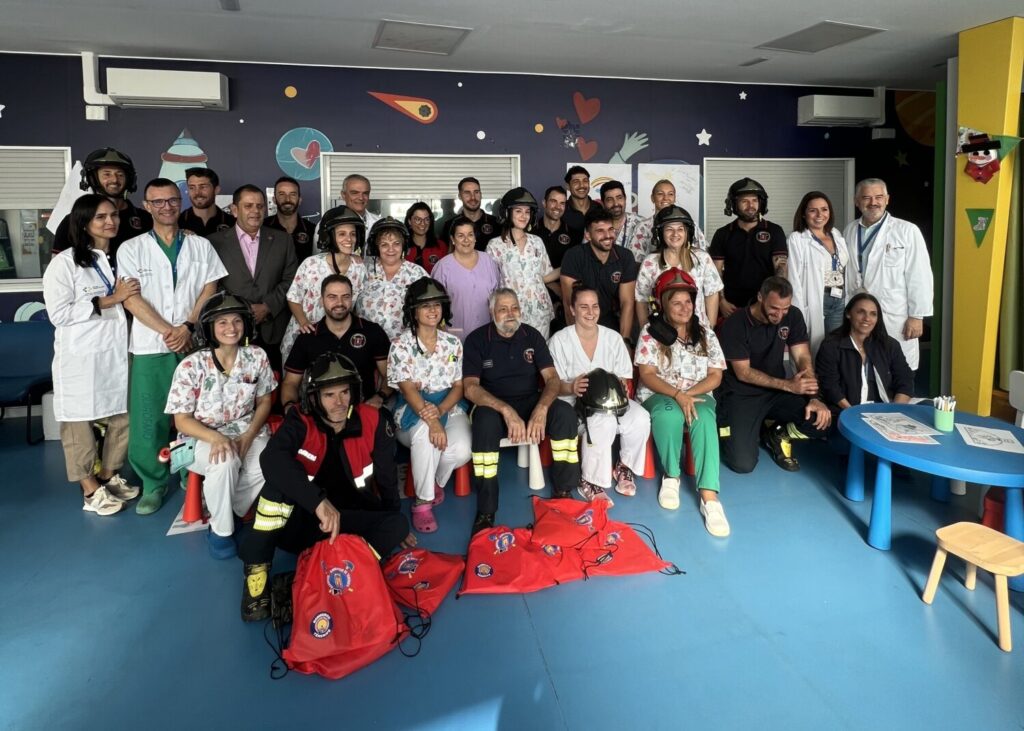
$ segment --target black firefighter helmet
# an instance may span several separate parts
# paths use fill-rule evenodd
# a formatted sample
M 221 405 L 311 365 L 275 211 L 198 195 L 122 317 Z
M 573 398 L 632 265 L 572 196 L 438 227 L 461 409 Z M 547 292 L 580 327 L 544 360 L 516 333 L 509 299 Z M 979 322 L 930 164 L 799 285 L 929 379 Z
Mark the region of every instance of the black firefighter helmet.
M 97 173 L 101 167 L 120 167 L 125 173 L 125 187 L 121 196 L 126 197 L 137 189 L 137 173 L 131 158 L 127 155 L 111 147 L 107 147 L 95 150 L 88 155 L 82 165 L 80 188 L 84 190 L 89 190 L 102 195 L 106 195 L 98 180 Z
M 255 319 L 249 303 L 244 299 L 223 291 L 219 291 L 206 300 L 201 309 L 198 319 L 198 331 L 202 341 L 201 346 L 213 349 L 220 345 L 214 334 L 214 324 L 218 317 L 229 314 L 236 314 L 240 316 L 244 325 L 244 332 L 243 339 L 240 344 L 248 344 L 255 336 Z
M 360 374 L 351 360 L 340 353 L 329 351 L 317 357 L 304 371 L 300 385 L 299 394 L 300 407 L 303 413 L 310 415 L 314 414 L 326 421 L 326 415 L 320 402 L 319 393 L 322 389 L 341 384 L 350 384 L 351 396 L 350 404 L 354 405 L 360 402 L 361 384 Z
M 415 322 L 414 312 L 417 307 L 436 302 L 440 303 L 442 307 L 442 323 L 451 323 L 451 315 L 450 298 L 444 286 L 439 282 L 429 277 L 423 277 L 408 286 L 403 306 L 403 327 L 412 327 Z
M 757 196 L 759 201 L 759 214 L 763 216 L 767 214 L 768 210 L 768 195 L 766 189 L 757 181 L 748 177 L 746 177 L 734 182 L 729 188 L 725 202 L 725 207 L 724 211 L 726 216 L 730 216 L 734 215 L 736 198 L 743 195 L 753 194 Z
M 506 192 L 500 200 L 497 210 L 497 218 L 500 225 L 510 224 L 511 209 L 517 206 L 526 206 L 530 208 L 530 221 L 532 222 L 538 209 L 538 203 L 536 199 L 528 190 L 523 187 L 517 187 Z
M 367 236 L 365 256 L 378 257 L 380 256 L 378 240 L 382 233 L 389 230 L 396 231 L 402 236 L 402 256 L 404 257 L 409 248 L 410 235 L 409 231 L 405 224 L 394 217 L 389 216 L 380 219 L 372 225 Z
M 585 392 L 576 398 L 575 406 L 577 414 L 584 422 L 588 444 L 591 443 L 588 422 L 589 417 L 597 413 L 605 413 L 614 415 L 617 419 L 623 416 L 628 409 L 628 398 L 621 380 L 615 375 L 601 368 L 597 368 L 587 374 L 588 384 Z
M 320 251 L 331 251 L 335 250 L 334 231 L 338 226 L 345 224 L 351 224 L 355 226 L 356 234 L 356 242 L 353 253 L 357 253 L 362 249 L 365 236 L 365 223 L 359 215 L 346 206 L 342 205 L 328 210 L 321 219 L 319 223 L 317 237 L 317 246 Z
M 693 247 L 695 235 L 695 224 L 691 215 L 683 208 L 674 204 L 666 207 L 655 214 L 653 221 L 653 234 L 655 250 L 662 250 L 665 246 L 662 230 L 665 226 L 671 223 L 683 223 L 687 231 L 687 246 Z

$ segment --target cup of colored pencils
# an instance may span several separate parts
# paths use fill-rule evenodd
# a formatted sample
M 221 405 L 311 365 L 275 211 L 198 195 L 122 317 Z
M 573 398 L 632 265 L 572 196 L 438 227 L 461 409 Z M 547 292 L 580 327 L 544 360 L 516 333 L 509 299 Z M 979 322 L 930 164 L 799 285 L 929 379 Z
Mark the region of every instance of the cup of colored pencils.
M 944 432 L 952 432 L 954 428 L 954 420 L 956 401 L 955 397 L 951 396 L 940 396 L 933 399 L 934 409 L 934 427 L 938 430 Z

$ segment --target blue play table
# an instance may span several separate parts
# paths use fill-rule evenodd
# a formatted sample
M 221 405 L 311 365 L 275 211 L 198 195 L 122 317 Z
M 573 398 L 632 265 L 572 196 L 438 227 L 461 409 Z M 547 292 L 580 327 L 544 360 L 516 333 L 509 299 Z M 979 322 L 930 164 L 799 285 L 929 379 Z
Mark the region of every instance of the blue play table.
M 891 543 L 891 465 L 895 463 L 932 475 L 932 498 L 941 501 L 949 500 L 949 479 L 957 479 L 978 484 L 1011 488 L 1006 491 L 1005 533 L 1015 539 L 1024 540 L 1024 503 L 1021 491 L 1024 486 L 1024 455 L 968 446 L 957 430 L 932 437 L 940 443 L 936 445 L 918 445 L 887 441 L 861 418 L 862 413 L 902 413 L 931 427 L 933 420 L 933 408 L 930 403 L 916 405 L 902 404 L 865 404 L 842 410 L 839 420 L 839 430 L 849 441 L 851 445 L 845 491 L 846 498 L 852 501 L 864 501 L 864 453 L 877 456 L 878 461 L 867 543 L 879 550 L 889 550 Z M 1002 421 L 957 411 L 955 422 L 1012 431 L 1024 444 L 1024 430 Z M 1023 580 L 1014 589 L 1024 590 Z

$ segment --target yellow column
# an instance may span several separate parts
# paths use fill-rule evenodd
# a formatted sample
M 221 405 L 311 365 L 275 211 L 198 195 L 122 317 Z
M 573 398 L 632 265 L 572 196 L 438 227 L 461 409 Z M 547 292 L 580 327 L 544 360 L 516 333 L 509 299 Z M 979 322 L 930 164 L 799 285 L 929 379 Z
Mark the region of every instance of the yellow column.
M 959 156 L 956 161 L 952 352 L 952 389 L 958 400 L 958 408 L 988 416 L 991 406 L 999 312 L 1007 237 L 1011 188 L 1015 164 L 1023 152 L 1019 149 L 1001 161 L 1001 170 L 986 184 L 978 183 L 962 171 L 966 160 Z M 1016 16 L 959 33 L 959 63 L 957 121 L 959 125 L 973 128 L 992 135 L 1017 135 L 1024 59 L 1024 18 Z M 992 209 L 994 213 L 980 246 L 976 242 L 966 209 Z M 935 154 L 950 154 L 937 146 Z

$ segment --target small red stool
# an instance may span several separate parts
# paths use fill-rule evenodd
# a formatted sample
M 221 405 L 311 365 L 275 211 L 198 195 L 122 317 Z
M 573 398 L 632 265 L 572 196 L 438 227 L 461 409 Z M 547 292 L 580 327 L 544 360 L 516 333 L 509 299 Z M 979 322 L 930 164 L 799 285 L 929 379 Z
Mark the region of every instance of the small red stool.
M 652 479 L 656 477 L 657 462 L 656 457 L 656 451 L 653 437 L 649 437 L 646 448 L 645 462 L 643 476 L 646 479 Z
M 984 499 L 984 513 L 982 517 L 982 524 L 999 532 L 1004 532 L 1005 492 L 1003 488 L 994 487 L 990 487 L 986 493 Z
M 542 441 L 539 446 L 540 459 L 542 467 L 551 467 L 553 460 L 550 439 L 549 437 L 545 437 Z
M 695 475 L 695 467 L 693 457 L 693 453 L 689 430 L 685 434 L 685 450 L 684 471 L 687 476 L 694 477 Z
M 464 497 L 469 496 L 471 492 L 470 479 L 470 473 L 471 463 L 467 463 L 455 470 L 455 475 L 454 494 L 458 497 Z

